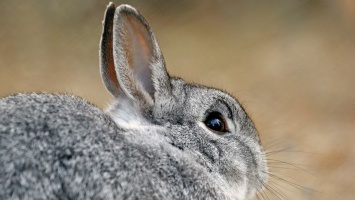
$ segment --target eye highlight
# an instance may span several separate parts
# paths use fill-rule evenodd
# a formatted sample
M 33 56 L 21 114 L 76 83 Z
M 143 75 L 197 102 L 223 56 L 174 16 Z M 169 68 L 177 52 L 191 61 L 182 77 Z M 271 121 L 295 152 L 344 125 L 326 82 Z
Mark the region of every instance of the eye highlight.
M 228 129 L 226 121 L 222 115 L 218 112 L 213 112 L 209 114 L 204 122 L 204 123 L 207 127 L 213 131 L 218 133 L 219 134 L 223 134 L 228 131 Z

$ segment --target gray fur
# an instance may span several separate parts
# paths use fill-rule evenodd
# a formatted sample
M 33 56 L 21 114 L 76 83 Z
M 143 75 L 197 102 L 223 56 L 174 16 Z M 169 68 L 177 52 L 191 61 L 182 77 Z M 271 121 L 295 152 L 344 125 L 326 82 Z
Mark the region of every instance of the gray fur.
M 123 4 L 117 8 L 111 3 L 108 7 L 105 15 L 104 28 L 100 47 L 101 73 L 104 83 L 108 90 L 116 98 L 106 112 L 78 97 L 64 94 L 18 94 L 0 99 L 0 199 L 231 199 L 242 200 L 252 198 L 257 191 L 262 189 L 267 180 L 267 165 L 257 132 L 252 122 L 237 100 L 220 90 L 187 83 L 182 79 L 170 77 L 165 68 L 164 60 L 153 33 L 144 18 L 132 7 Z M 228 127 L 228 133 L 218 133 L 209 129 L 203 122 L 211 112 L 219 112 L 224 117 Z M 143 35 L 144 40 L 139 44 L 131 44 L 131 39 Z M 132 19 L 137 29 L 130 29 Z M 125 45 L 134 46 L 134 52 Z M 147 59 L 136 58 L 143 54 Z

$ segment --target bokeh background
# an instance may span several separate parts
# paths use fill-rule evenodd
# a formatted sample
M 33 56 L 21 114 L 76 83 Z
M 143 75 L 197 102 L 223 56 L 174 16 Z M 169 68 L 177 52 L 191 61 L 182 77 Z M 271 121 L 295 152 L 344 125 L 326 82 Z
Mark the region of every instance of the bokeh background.
M 268 192 L 259 195 L 260 199 L 340 199 L 349 200 L 355 197 L 355 0 L 277 0 L 255 1 L 230 0 L 225 1 L 201 0 L 197 1 L 185 0 L 174 1 L 154 0 L 148 1 L 137 0 L 133 1 L 113 1 L 117 4 L 128 3 L 139 9 L 152 26 L 165 57 L 169 74 L 183 77 L 187 80 L 225 89 L 238 98 L 252 117 L 260 133 L 263 143 L 268 151 L 272 174 L 276 176 L 271 179 Z M 110 102 L 111 97 L 103 86 L 99 75 L 98 48 L 104 11 L 108 2 L 103 0 L 30 0 L 26 1 L 12 0 L 0 0 L 0 96 L 18 92 L 69 92 L 83 97 L 103 108 Z

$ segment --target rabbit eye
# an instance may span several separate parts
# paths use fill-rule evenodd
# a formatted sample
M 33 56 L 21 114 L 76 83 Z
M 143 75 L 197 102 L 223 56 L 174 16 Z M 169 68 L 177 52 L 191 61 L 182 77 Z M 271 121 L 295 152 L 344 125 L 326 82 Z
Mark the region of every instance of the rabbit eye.
M 221 114 L 217 112 L 214 112 L 209 114 L 204 122 L 206 126 L 210 129 L 219 133 L 222 134 L 228 131 L 227 129 L 227 125 L 225 120 Z

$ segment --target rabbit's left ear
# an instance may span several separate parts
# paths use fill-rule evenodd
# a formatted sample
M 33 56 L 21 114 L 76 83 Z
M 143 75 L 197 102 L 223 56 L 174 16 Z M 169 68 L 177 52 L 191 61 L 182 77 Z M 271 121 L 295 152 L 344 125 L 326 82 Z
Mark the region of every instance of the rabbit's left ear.
M 120 93 L 122 93 L 121 89 L 119 85 L 115 69 L 113 55 L 113 39 L 112 35 L 113 29 L 113 22 L 116 6 L 111 1 L 107 7 L 105 13 L 103 24 L 103 30 L 100 45 L 100 70 L 102 79 L 107 89 L 110 93 L 116 97 L 118 97 Z
M 145 19 L 141 16 L 137 10 L 130 6 L 126 5 L 120 5 L 114 13 L 113 26 L 107 25 L 107 34 L 103 33 L 103 39 L 106 35 L 110 35 L 110 29 L 112 32 L 112 42 L 107 39 L 108 45 L 102 38 L 101 49 L 101 53 L 103 48 L 109 49 L 105 59 L 101 60 L 109 60 L 107 64 L 103 63 L 100 69 L 106 73 L 104 81 L 108 89 L 114 96 L 119 97 L 124 96 L 145 104 L 153 105 L 157 98 L 165 97 L 170 95 L 171 88 L 168 74 L 165 67 L 164 59 L 151 29 Z M 106 20 L 104 24 L 104 30 L 106 27 Z M 107 15 L 112 15 L 107 10 Z M 113 54 L 110 53 L 112 48 Z M 100 56 L 105 58 L 105 55 Z M 115 79 L 117 76 L 117 82 Z M 112 18 L 109 16 L 108 19 Z

